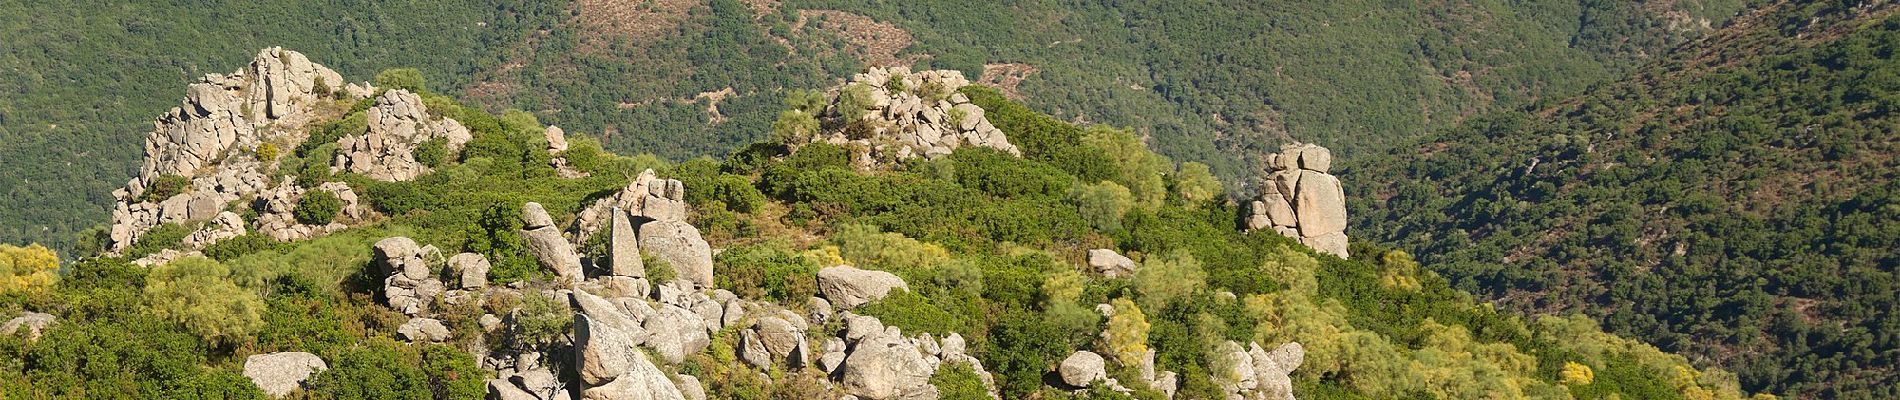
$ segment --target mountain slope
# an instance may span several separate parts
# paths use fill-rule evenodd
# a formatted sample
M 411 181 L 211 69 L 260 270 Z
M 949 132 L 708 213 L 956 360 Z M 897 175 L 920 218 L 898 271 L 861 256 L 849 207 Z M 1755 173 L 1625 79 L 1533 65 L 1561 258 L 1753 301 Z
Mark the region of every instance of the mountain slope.
M 817 87 L 869 65 L 915 64 L 963 70 L 1063 119 L 1133 126 L 1166 156 L 1205 163 L 1228 182 L 1241 182 L 1258 169 L 1254 157 L 1289 139 L 1330 143 L 1347 157 L 1484 111 L 1569 93 L 1627 70 L 1685 38 L 1699 35 L 1745 7 L 1745 0 L 1516 2 L 1490 0 L 1397 5 L 1359 1 L 1285 6 L 1244 1 L 1127 3 L 1110 6 L 1041 1 L 1006 3 L 698 0 L 529 2 L 498 0 L 481 2 L 154 2 L 102 5 L 69 1 L 0 3 L 1 27 L 11 46 L 0 48 L 0 70 L 13 71 L 0 90 L 0 196 L 0 242 L 36 241 L 71 249 L 75 234 L 105 221 L 108 188 L 119 186 L 133 169 L 146 117 L 175 104 L 171 100 L 128 88 L 178 83 L 206 72 L 201 66 L 235 63 L 243 50 L 282 45 L 335 61 L 334 69 L 359 77 L 401 63 L 421 69 L 443 93 L 462 94 L 492 112 L 519 107 L 575 133 L 601 139 L 611 150 L 651 152 L 673 160 L 724 154 L 763 137 L 787 88 Z
M 0 291 L 0 316 L 34 311 L 59 322 L 1 337 L 0 392 L 10 397 L 262 398 L 251 367 L 259 355 L 309 357 L 328 366 L 283 387 L 313 398 L 468 398 L 512 395 L 517 387 L 561 394 L 567 387 L 602 398 L 637 390 L 669 394 L 703 388 L 710 398 L 892 398 L 896 388 L 928 398 L 1219 398 L 1246 394 L 1313 399 L 1430 398 L 1740 399 L 1731 376 L 1693 369 L 1683 358 L 1601 331 L 1585 317 L 1519 318 L 1476 303 L 1400 251 L 1361 245 L 1352 261 L 1320 254 L 1276 234 L 1243 234 L 1234 228 L 1237 210 L 1211 197 L 1219 183 L 1160 160 L 1126 131 L 1067 124 L 985 88 L 967 86 L 958 91 L 1014 143 L 1022 143 L 1023 156 L 972 145 L 932 160 L 907 159 L 873 171 L 857 168 L 849 145 L 758 143 L 724 161 L 703 158 L 676 164 L 603 152 L 592 140 L 567 141 L 523 113 L 494 116 L 435 94 L 388 89 L 339 94 L 297 93 L 292 115 L 324 118 L 305 125 L 281 124 L 309 135 L 250 130 L 237 144 L 282 144 L 292 152 L 225 151 L 202 171 L 185 171 L 195 183 L 226 169 L 266 171 L 280 183 L 269 189 L 212 187 L 211 208 L 246 232 L 226 238 L 160 234 L 227 229 L 204 220 L 169 221 L 141 236 L 126 257 L 85 257 L 52 284 Z M 419 177 L 330 172 L 325 166 L 358 156 L 361 141 L 401 150 L 373 160 L 423 170 Z M 1099 207 L 1076 186 L 1119 187 L 1137 182 L 1167 182 L 1156 201 Z M 846 264 L 907 283 L 878 292 L 824 278 Z M 261 96 L 215 85 L 192 89 L 209 118 L 236 118 L 217 96 Z M 700 239 L 708 277 L 652 236 Z M 1109 276 L 1086 261 L 1097 250 L 1128 255 L 1131 276 Z M 267 236 L 286 213 L 298 224 L 330 227 L 285 243 Z M 1070 379 L 1079 350 L 1099 353 L 1091 379 Z M 417 123 L 465 127 L 460 140 L 436 137 Z M 623 209 L 639 218 L 637 254 L 630 254 Z M 584 234 L 605 223 L 593 210 L 612 210 L 612 234 Z M 816 364 L 806 364 L 815 343 L 828 343 Z M 820 104 L 857 104 L 833 95 Z M 1082 175 L 1109 177 L 1096 183 L 1079 183 Z M 1108 162 L 1073 162 L 1109 153 Z M 423 151 L 429 141 L 458 143 Z M 201 247 L 203 256 L 175 255 Z
M 1609 330 L 1645 339 L 1739 374 L 1745 388 L 1815 398 L 1893 398 L 1900 375 L 1900 302 L 1894 297 L 1900 245 L 1900 146 L 1895 109 L 1900 106 L 1900 63 L 1893 58 L 1900 32 L 1893 5 L 1877 2 L 1862 5 L 1783 3 L 1685 48 L 1633 77 L 1550 107 L 1483 117 L 1380 156 L 1350 162 L 1347 192 L 1366 200 L 1356 203 L 1354 228 L 1380 241 L 1413 248 L 1461 288 L 1485 295 L 1514 310 L 1588 313 L 1602 318 Z

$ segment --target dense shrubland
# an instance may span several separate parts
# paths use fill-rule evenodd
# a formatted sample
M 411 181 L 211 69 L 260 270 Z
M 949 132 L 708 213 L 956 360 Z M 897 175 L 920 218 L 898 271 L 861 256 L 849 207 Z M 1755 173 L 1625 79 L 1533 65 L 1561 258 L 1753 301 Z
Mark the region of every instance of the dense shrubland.
M 1577 312 L 1601 318 L 1605 329 L 1736 372 L 1745 388 L 1813 398 L 1892 398 L 1899 395 L 1900 318 L 1894 267 L 1900 263 L 1900 170 L 1895 111 L 1900 105 L 1899 21 L 1889 7 L 1859 8 L 1843 3 L 1794 3 L 1710 42 L 1687 47 L 1672 61 L 1651 66 L 1638 76 L 1547 108 L 1486 116 L 1382 156 L 1350 163 L 1343 175 L 1349 192 L 1367 198 L 1353 203 L 1354 229 L 1370 238 L 1416 250 L 1427 266 L 1449 277 L 1456 286 L 1520 311 Z

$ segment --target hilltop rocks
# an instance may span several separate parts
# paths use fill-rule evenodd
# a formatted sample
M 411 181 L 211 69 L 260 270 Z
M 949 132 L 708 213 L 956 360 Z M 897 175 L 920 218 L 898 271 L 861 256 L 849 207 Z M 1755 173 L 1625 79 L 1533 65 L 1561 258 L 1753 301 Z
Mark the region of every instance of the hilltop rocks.
M 455 151 L 473 138 L 469 130 L 454 119 L 446 118 L 434 119 L 428 114 L 420 96 L 403 89 L 388 90 L 375 100 L 375 105 L 366 111 L 367 131 L 340 139 L 337 157 L 332 166 L 333 170 L 355 172 L 382 181 L 406 181 L 427 172 L 428 168 L 414 158 L 414 152 L 417 146 L 426 141 L 437 139 L 443 140 L 448 150 Z
M 274 398 L 285 397 L 300 387 L 315 372 L 329 369 L 327 364 L 320 358 L 313 354 L 304 352 L 282 352 L 277 353 L 250 355 L 246 360 L 243 367 L 243 375 L 248 378 L 268 395 Z
M 54 315 L 27 311 L 16 317 L 0 325 L 0 335 L 16 335 L 24 328 L 29 341 L 37 340 L 41 335 L 43 330 L 55 324 L 57 319 Z
M 892 289 L 900 289 L 909 291 L 908 285 L 900 278 L 889 272 L 859 269 L 851 266 L 834 266 L 821 269 L 817 276 L 818 289 L 830 303 L 841 309 L 853 309 L 864 304 L 887 296 Z
M 1088 264 L 1099 273 L 1108 277 L 1126 277 L 1133 276 L 1137 265 L 1132 259 L 1117 253 L 1111 249 L 1093 249 L 1088 251 Z
M 108 236 L 107 253 L 116 255 L 131 245 L 146 231 L 162 223 L 179 223 L 216 218 L 224 205 L 267 189 L 271 182 L 265 172 L 274 159 L 259 159 L 259 149 L 269 146 L 280 149 L 294 148 L 306 138 L 302 127 L 316 115 L 312 111 L 334 93 L 330 86 L 344 83 L 337 73 L 309 61 L 304 55 L 276 47 L 261 50 L 246 68 L 227 74 L 209 74 L 187 87 L 183 103 L 155 119 L 152 130 L 145 137 L 143 162 L 137 176 L 128 181 L 125 187 L 114 192 L 113 222 Z M 146 198 L 165 176 L 185 178 L 187 183 L 181 192 L 164 198 Z M 194 247 L 215 242 L 207 233 Z
M 1262 193 L 1249 204 L 1250 214 L 1245 222 L 1249 231 L 1270 230 L 1295 239 L 1315 250 L 1345 258 L 1349 256 L 1347 248 L 1345 198 L 1339 180 L 1326 172 L 1330 169 L 1331 155 L 1327 149 L 1312 144 L 1290 144 L 1282 147 L 1281 153 L 1267 155 L 1269 182 L 1262 187 Z
M 571 283 L 580 282 L 585 278 L 581 268 L 581 261 L 572 244 L 555 228 L 551 217 L 539 203 L 529 202 L 523 205 L 522 220 L 525 227 L 520 233 L 526 240 L 530 253 L 534 254 L 539 265 L 552 272 L 563 281 Z
M 988 121 L 982 109 L 954 91 L 970 83 L 957 70 L 934 70 L 913 73 L 906 67 L 874 67 L 827 94 L 832 100 L 823 116 L 821 131 L 802 143 L 853 144 L 865 151 L 858 164 L 866 166 L 923 156 L 935 158 L 966 146 L 990 147 L 1014 155 L 1021 155 L 1020 150 L 1008 141 L 1006 136 Z

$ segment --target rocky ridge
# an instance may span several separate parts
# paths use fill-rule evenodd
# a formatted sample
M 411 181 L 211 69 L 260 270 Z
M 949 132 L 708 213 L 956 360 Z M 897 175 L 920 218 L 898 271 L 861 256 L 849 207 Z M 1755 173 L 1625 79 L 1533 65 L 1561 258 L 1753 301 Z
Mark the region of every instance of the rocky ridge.
M 866 72 L 855 75 L 843 85 L 830 90 L 821 132 L 807 139 L 803 143 L 827 143 L 853 146 L 861 150 L 857 164 L 866 167 L 918 157 L 938 157 L 968 146 L 989 147 L 1018 156 L 1022 152 L 984 116 L 984 111 L 955 90 L 971 84 L 958 70 L 932 70 L 912 73 L 907 67 L 873 67 Z
M 1332 156 L 1326 148 L 1310 144 L 1289 144 L 1282 146 L 1280 153 L 1270 154 L 1266 157 L 1269 183 L 1262 185 L 1261 194 L 1249 204 L 1249 213 L 1244 228 L 1249 231 L 1262 231 L 1269 230 L 1294 239 L 1320 252 L 1348 258 L 1348 237 L 1344 234 L 1346 223 L 1345 198 L 1338 179 L 1329 173 Z

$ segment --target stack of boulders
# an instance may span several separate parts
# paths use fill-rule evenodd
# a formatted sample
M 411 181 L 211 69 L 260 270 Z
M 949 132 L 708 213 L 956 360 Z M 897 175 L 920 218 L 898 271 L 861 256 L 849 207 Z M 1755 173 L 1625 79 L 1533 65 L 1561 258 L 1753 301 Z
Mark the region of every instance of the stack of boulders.
M 982 109 L 956 90 L 970 84 L 959 70 L 935 70 L 912 73 L 907 67 L 874 67 L 829 92 L 831 102 L 823 116 L 821 132 L 810 138 L 810 142 L 854 145 L 865 151 L 858 160 L 861 166 L 869 166 L 923 156 L 932 158 L 948 154 L 960 147 L 973 146 L 991 147 L 1014 155 L 1021 155 L 1020 150 L 1008 141 L 1006 135 L 987 120 Z M 868 98 L 846 99 L 854 93 L 868 94 Z M 859 109 L 845 109 L 857 104 Z
M 314 225 L 304 224 L 295 217 L 294 211 L 308 191 L 297 185 L 291 177 L 284 177 L 276 186 L 257 194 L 258 217 L 255 223 L 257 232 L 278 241 L 289 241 L 307 239 L 344 229 L 350 226 L 342 221 L 360 221 L 368 215 L 367 207 L 347 184 L 340 182 L 327 182 L 319 185 L 316 190 L 328 192 L 336 196 L 342 204 L 341 218 L 326 225 Z
M 192 233 L 183 240 L 185 247 L 193 249 L 202 249 L 211 244 L 221 241 L 245 235 L 248 231 L 241 216 L 232 212 L 226 211 L 220 213 L 199 230 Z
M 126 183 L 126 187 L 114 192 L 115 204 L 107 251 L 115 254 L 129 247 L 147 230 L 160 224 L 210 220 L 217 217 L 225 204 L 258 193 L 270 185 L 266 168 L 276 160 L 258 160 L 257 149 L 273 143 L 283 149 L 293 148 L 305 138 L 303 127 L 315 119 L 314 109 L 344 81 L 336 72 L 310 62 L 303 54 L 278 48 L 269 48 L 261 51 L 246 68 L 230 74 L 209 74 L 189 86 L 184 103 L 154 120 L 154 130 L 146 135 L 144 160 L 138 175 Z M 148 192 L 165 176 L 185 177 L 189 182 L 184 191 L 161 199 L 146 199 Z M 343 91 L 348 95 L 367 94 L 366 85 Z
M 280 353 L 258 354 L 247 357 L 243 367 L 243 375 L 250 380 L 272 398 L 282 398 L 301 388 L 304 382 L 317 372 L 328 369 L 327 364 L 316 355 L 305 352 L 278 352 Z
M 642 172 L 620 191 L 589 206 L 579 213 L 571 229 L 577 242 L 585 243 L 605 227 L 610 235 L 609 254 L 602 269 L 607 276 L 644 280 L 647 276 L 641 255 L 643 251 L 657 261 L 666 263 L 680 277 L 704 287 L 713 285 L 712 250 L 697 228 L 689 224 L 684 185 L 678 180 L 658 178 L 654 171 L 650 169 Z
M 473 138 L 470 131 L 456 120 L 444 117 L 438 119 L 429 115 L 421 97 L 404 89 L 385 91 L 366 112 L 367 128 L 365 132 L 349 134 L 340 140 L 336 159 L 332 166 L 333 170 L 355 172 L 380 181 L 402 181 L 409 180 L 428 172 L 429 168 L 414 158 L 414 152 L 418 145 L 430 140 L 441 139 L 450 153 L 456 151 Z
M 433 246 L 419 246 L 414 240 L 404 237 L 390 237 L 379 241 L 373 245 L 377 262 L 385 275 L 383 293 L 388 306 L 412 318 L 397 329 L 398 337 L 413 342 L 443 342 L 451 339 L 451 332 L 443 322 L 430 316 L 430 307 L 439 299 L 454 303 L 475 297 L 469 291 L 485 287 L 487 260 L 478 254 L 466 253 L 455 256 L 450 264 L 462 269 L 454 291 L 438 278 L 433 265 L 442 264 L 440 251 Z M 470 279 L 482 280 L 471 283 Z
M 1281 152 L 1266 156 L 1269 172 L 1268 183 L 1264 185 L 1258 198 L 1250 203 L 1250 214 L 1246 222 L 1248 231 L 1270 230 L 1295 239 L 1319 252 L 1331 254 L 1344 258 L 1348 257 L 1345 199 L 1338 179 L 1328 173 L 1331 162 L 1330 152 L 1325 148 L 1309 144 L 1290 144 L 1282 147 Z
M 1225 376 L 1218 377 L 1217 382 L 1230 398 L 1269 400 L 1295 400 L 1290 373 L 1302 364 L 1304 357 L 1304 349 L 1298 342 L 1291 342 L 1281 345 L 1270 351 L 1265 350 L 1257 343 L 1249 343 L 1248 348 L 1243 350 L 1238 343 L 1229 341 L 1221 345 L 1222 363 L 1230 368 Z
M 576 169 L 572 166 L 562 153 L 568 150 L 569 145 L 564 131 L 557 126 L 549 125 L 544 130 L 544 137 L 547 143 L 547 151 L 556 157 L 551 159 L 550 166 L 554 167 L 558 176 L 568 179 L 578 179 L 590 176 L 587 172 Z
M 877 318 L 852 314 L 848 311 L 840 314 L 844 327 L 836 336 L 825 339 L 816 366 L 840 382 L 848 394 L 867 400 L 904 399 L 936 399 L 939 391 L 929 380 L 946 363 L 963 363 L 969 365 L 989 387 L 993 398 L 996 394 L 993 377 L 977 359 L 967 353 L 967 346 L 960 334 L 952 333 L 940 340 L 927 333 L 908 337 L 897 327 L 884 325 Z

